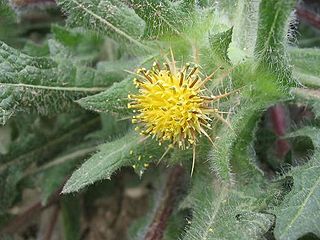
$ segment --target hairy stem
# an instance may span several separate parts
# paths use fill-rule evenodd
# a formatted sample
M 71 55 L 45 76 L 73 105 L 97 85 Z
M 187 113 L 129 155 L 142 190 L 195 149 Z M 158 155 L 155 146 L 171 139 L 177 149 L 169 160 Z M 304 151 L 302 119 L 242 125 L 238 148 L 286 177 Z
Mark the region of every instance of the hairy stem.
M 184 191 L 185 187 L 186 174 L 182 166 L 173 167 L 168 176 L 167 180 L 162 196 L 163 196 L 157 208 L 153 219 L 145 235 L 144 240 L 160 240 L 162 239 L 169 219 L 176 205 Z

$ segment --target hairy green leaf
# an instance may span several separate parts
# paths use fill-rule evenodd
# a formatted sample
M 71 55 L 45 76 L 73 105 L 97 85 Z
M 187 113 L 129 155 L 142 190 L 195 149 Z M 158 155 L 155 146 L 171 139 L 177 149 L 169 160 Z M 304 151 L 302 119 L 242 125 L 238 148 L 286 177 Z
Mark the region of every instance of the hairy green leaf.
M 285 197 L 282 203 L 274 211 L 277 218 L 274 233 L 277 240 L 286 240 L 297 239 L 308 233 L 313 233 L 318 237 L 320 237 L 320 206 L 319 202 L 320 196 L 320 153 L 318 148 L 308 163 L 303 166 L 294 168 L 289 174 L 293 177 L 294 184 L 292 190 Z
M 248 150 L 246 147 L 248 143 L 252 138 L 253 130 L 255 127 L 255 122 L 259 117 L 258 113 L 262 110 L 261 106 L 250 103 L 242 103 L 242 107 L 238 111 L 231 119 L 230 127 L 224 127 L 218 132 L 216 140 L 214 145 L 210 153 L 209 157 L 209 161 L 210 167 L 217 175 L 222 181 L 231 183 L 234 179 L 232 172 L 240 170 L 238 169 L 232 169 L 231 162 L 232 158 L 235 158 L 234 161 L 238 167 L 240 164 L 246 165 L 246 171 L 250 170 L 249 158 L 238 159 L 243 156 L 234 153 L 236 144 L 240 141 L 245 141 L 246 144 L 240 148 L 243 152 L 244 156 L 248 156 Z
M 295 48 L 291 47 L 293 48 L 289 48 L 289 52 L 291 61 L 295 69 L 299 70 L 301 72 L 306 74 L 310 74 L 315 76 L 319 76 L 320 74 L 319 63 L 320 65 L 320 49 L 314 48 Z
M 118 139 L 99 146 L 99 152 L 95 154 L 88 160 L 77 170 L 73 174 L 64 187 L 62 193 L 68 193 L 78 191 L 88 185 L 92 184 L 97 181 L 105 179 L 110 179 L 113 173 L 124 166 L 129 166 L 133 165 L 135 169 L 141 171 L 139 174 L 142 174 L 143 170 L 139 165 L 146 166 L 144 164 L 152 160 L 147 154 L 152 151 L 154 143 L 147 140 L 141 140 L 137 134 L 131 130 L 129 133 Z
M 215 55 L 225 61 L 228 62 L 230 61 L 228 55 L 228 49 L 231 42 L 232 36 L 233 28 L 230 28 L 230 29 L 224 32 L 218 33 L 214 35 L 209 37 L 209 39 L 211 47 L 212 50 Z
M 320 50 L 315 48 L 307 48 L 303 49 L 295 48 L 289 48 L 290 59 L 294 69 L 293 76 L 297 78 L 302 84 L 313 87 L 320 87 L 320 72 L 319 68 L 320 60 Z
M 140 47 L 144 48 L 144 45 L 138 41 L 143 32 L 145 23 L 137 16 L 133 10 L 120 1 L 116 0 L 95 0 L 90 2 L 83 0 L 59 0 L 58 3 L 68 15 L 68 20 L 67 22 L 69 26 L 83 26 L 96 31 L 99 32 L 108 34 L 118 40 L 128 41 Z
M 222 185 L 207 177 L 200 177 L 192 188 L 195 189 L 196 193 L 192 198 L 194 213 L 190 225 L 187 231 L 186 236 L 182 239 L 189 240 L 208 239 L 212 240 L 216 239 L 219 240 L 224 239 L 226 240 L 241 239 L 245 240 L 250 239 L 262 239 L 263 236 L 273 224 L 274 218 L 271 214 L 262 213 L 256 210 L 259 208 L 259 196 L 263 192 L 258 184 L 251 186 L 232 188 L 226 185 Z M 253 193 L 253 191 L 259 189 L 259 195 Z M 198 178 L 195 173 L 195 178 Z
M 312 111 L 314 112 L 316 117 L 319 118 L 320 116 L 320 91 L 318 90 L 311 89 L 297 88 L 293 88 L 291 91 L 292 93 L 295 97 L 297 101 L 301 101 L 305 102 L 311 106 L 312 107 Z
M 290 0 L 286 1 L 280 0 L 262 0 L 260 4 L 259 13 L 259 20 L 258 31 L 255 49 L 255 53 L 260 62 L 263 66 L 267 66 L 273 71 L 278 74 L 281 79 L 285 78 L 286 79 L 289 75 L 287 52 L 286 50 L 288 41 L 287 36 L 289 27 L 290 15 L 293 9 L 296 2 L 295 0 Z
M 320 151 L 319 153 L 320 145 L 320 134 L 319 129 L 312 127 L 304 127 L 287 135 L 288 138 L 292 138 L 300 136 L 307 136 L 312 140 L 315 150 L 315 152 L 310 160 L 304 165 L 293 168 L 287 175 L 293 177 L 293 185 L 292 189 L 285 197 L 282 203 L 274 209 L 277 219 L 275 229 L 275 238 L 281 240 L 297 239 L 308 233 L 313 233 L 319 237 L 320 233 L 319 220 L 320 222 L 320 206 L 319 202 L 320 194 Z
M 66 59 L 59 64 L 50 58 L 38 57 L 31 57 L 22 53 L 0 42 L 0 124 L 5 124 L 7 120 L 17 112 L 30 112 L 34 111 L 42 115 L 47 115 L 63 111 L 75 106 L 73 101 L 82 97 L 105 90 L 104 88 L 96 87 L 92 87 L 95 81 L 89 82 L 97 77 L 97 73 L 93 69 L 87 68 L 78 68 L 71 64 L 66 64 Z
M 127 108 L 128 100 L 128 93 L 135 91 L 135 87 L 131 78 L 127 78 L 119 83 L 115 83 L 112 87 L 105 91 L 95 95 L 83 98 L 77 101 L 83 108 L 99 112 L 116 112 L 122 115 L 128 115 L 132 112 Z
M 241 94 L 238 100 L 240 104 L 239 103 L 230 119 L 230 124 L 220 128 L 216 135 L 217 136 L 208 160 L 211 168 L 218 176 L 222 180 L 225 182 L 231 182 L 233 179 L 232 172 L 239 172 L 253 170 L 255 170 L 250 168 L 251 155 L 249 147 L 253 140 L 253 133 L 261 113 L 272 104 L 278 101 L 289 98 L 281 85 L 277 83 L 276 77 L 267 71 L 260 71 L 252 70 L 252 67 L 245 64 L 239 67 L 233 74 L 233 78 L 236 79 L 239 85 Z M 231 165 L 232 159 L 234 164 Z
M 258 13 L 259 5 L 261 0 L 239 0 L 225 4 L 233 8 L 228 10 L 234 13 L 234 15 L 232 20 L 233 24 L 233 28 L 232 41 L 230 45 L 230 49 L 228 51 L 228 55 L 233 63 L 237 63 L 243 60 L 247 57 L 253 57 L 254 47 L 256 40 L 258 24 Z
M 184 1 L 181 3 L 173 3 L 167 0 L 151 0 L 147 1 L 141 0 L 130 0 L 131 6 L 140 17 L 146 22 L 146 26 L 144 34 L 147 37 L 152 38 L 156 38 L 163 35 L 168 33 L 176 35 L 180 35 L 184 26 L 188 25 L 190 22 L 192 15 L 191 15 L 195 5 L 193 1 Z

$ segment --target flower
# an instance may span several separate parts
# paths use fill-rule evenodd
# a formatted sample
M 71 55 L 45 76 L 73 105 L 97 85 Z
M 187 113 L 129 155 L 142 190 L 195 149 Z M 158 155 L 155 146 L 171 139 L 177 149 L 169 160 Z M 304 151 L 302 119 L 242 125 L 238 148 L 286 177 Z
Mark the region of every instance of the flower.
M 134 82 L 140 93 L 133 95 L 127 95 L 130 100 L 128 108 L 133 109 L 136 114 L 133 118 L 131 122 L 140 124 L 142 128 L 138 127 L 136 128 L 142 135 L 150 135 L 156 138 L 159 142 L 168 141 L 182 149 L 188 148 L 191 145 L 195 146 L 198 140 L 197 136 L 203 134 L 211 140 L 206 131 L 210 126 L 211 119 L 209 116 L 212 112 L 217 113 L 219 109 L 215 109 L 210 106 L 211 102 L 219 98 L 214 96 L 210 97 L 204 95 L 205 90 L 204 85 L 213 75 L 213 74 L 202 80 L 199 73 L 199 68 L 195 66 L 191 68 L 189 63 L 181 69 L 176 70 L 175 66 L 171 67 L 166 63 L 163 70 L 158 63 L 154 63 L 153 67 L 149 70 L 142 68 L 137 71 L 139 78 L 135 78 Z
M 191 144 L 193 151 L 193 159 L 191 171 L 191 176 L 195 167 L 196 145 L 198 140 L 198 136 L 203 134 L 214 144 L 206 130 L 211 128 L 211 120 L 210 115 L 213 114 L 220 120 L 228 124 L 220 114 L 221 112 L 217 108 L 213 108 L 212 102 L 216 101 L 231 94 L 230 92 L 215 96 L 206 96 L 204 93 L 209 91 L 204 86 L 214 75 L 218 69 L 208 76 L 201 80 L 198 66 L 190 67 L 190 64 L 186 64 L 182 69 L 176 69 L 175 65 L 164 64 L 165 68 L 162 68 L 158 63 L 154 63 L 152 68 L 149 70 L 142 68 L 137 71 L 138 78 L 134 78 L 134 83 L 138 90 L 138 94 L 128 94 L 129 101 L 128 108 L 133 110 L 135 114 L 132 119 L 132 123 L 141 125 L 135 129 L 143 135 L 155 137 L 160 144 L 165 141 L 169 141 L 171 143 L 159 161 L 163 158 L 172 146 L 177 146 L 183 149 L 188 148 Z

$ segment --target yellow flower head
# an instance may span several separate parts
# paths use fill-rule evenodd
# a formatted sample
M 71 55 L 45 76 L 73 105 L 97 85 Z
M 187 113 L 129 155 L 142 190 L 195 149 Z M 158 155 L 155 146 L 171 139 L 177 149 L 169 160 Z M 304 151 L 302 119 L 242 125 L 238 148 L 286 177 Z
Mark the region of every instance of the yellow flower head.
M 201 79 L 196 66 L 191 69 L 188 63 L 183 69 L 171 70 L 168 64 L 163 64 L 166 66 L 163 70 L 156 62 L 151 70 L 140 69 L 136 72 L 140 75 L 139 79 L 134 79 L 134 83 L 139 90 L 139 94 L 127 96 L 132 101 L 128 104 L 128 108 L 132 108 L 138 114 L 132 118 L 132 123 L 140 123 L 143 129 L 137 128 L 143 135 L 151 135 L 157 138 L 160 142 L 165 141 L 169 141 L 174 145 L 178 145 L 181 149 L 191 145 L 195 145 L 197 141 L 197 135 L 204 134 L 208 137 L 205 129 L 210 127 L 210 121 L 209 114 L 218 110 L 212 109 L 209 104 L 215 98 L 203 96 L 205 82 L 211 78 L 210 76 L 202 80 Z

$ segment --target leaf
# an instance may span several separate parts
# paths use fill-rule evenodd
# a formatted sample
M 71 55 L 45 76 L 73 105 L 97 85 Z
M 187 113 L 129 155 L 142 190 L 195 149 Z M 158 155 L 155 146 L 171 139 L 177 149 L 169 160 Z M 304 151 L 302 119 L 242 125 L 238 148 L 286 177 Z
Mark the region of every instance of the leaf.
M 105 90 L 105 88 L 94 87 L 87 87 L 89 79 L 94 79 L 97 75 L 93 69 L 85 68 L 78 68 L 69 63 L 63 61 L 59 64 L 50 58 L 38 57 L 31 57 L 20 52 L 0 42 L 0 124 L 5 124 L 7 120 L 17 112 L 36 112 L 42 115 L 47 115 L 67 110 L 74 106 L 73 101 L 82 97 Z M 94 82 L 92 80 L 91 86 Z
M 275 208 L 274 212 L 277 217 L 276 225 L 274 231 L 276 239 L 282 240 L 289 239 L 297 239 L 302 236 L 309 233 L 313 233 L 319 237 L 320 235 L 320 228 L 318 223 L 320 220 L 320 206 L 319 202 L 320 192 L 320 151 L 319 153 L 320 145 L 320 133 L 318 128 L 306 126 L 291 133 L 286 136 L 288 138 L 292 138 L 302 136 L 306 136 L 310 138 L 314 144 L 315 152 L 310 160 L 305 165 L 293 168 L 287 175 L 293 177 L 293 185 L 292 189 L 285 197 L 282 203 Z
M 46 205 L 49 199 L 52 195 L 53 193 L 59 189 L 65 180 L 67 176 L 71 173 L 75 163 L 71 163 L 71 165 L 68 161 L 66 164 L 60 164 L 47 170 L 42 173 L 42 180 L 40 183 L 41 191 L 42 189 L 41 195 L 41 199 L 42 205 Z
M 252 118 L 257 121 L 259 114 L 260 108 L 252 103 L 242 103 L 242 107 L 238 111 L 232 118 L 230 124 L 233 127 L 222 127 L 220 131 L 218 132 L 215 143 L 210 153 L 209 158 L 210 169 L 217 175 L 219 179 L 227 183 L 231 183 L 234 179 L 232 172 L 236 169 L 231 170 L 231 161 L 234 156 L 234 148 L 236 144 L 239 140 L 243 141 L 244 134 L 246 135 L 251 133 L 253 136 L 253 130 L 255 127 L 255 120 L 252 124 Z M 244 150 L 245 156 L 247 156 L 247 145 L 245 145 L 243 150 Z M 245 162 L 249 161 L 249 157 L 248 159 L 240 159 Z M 248 163 L 242 163 L 247 165 L 246 170 L 248 170 Z M 239 155 L 236 155 L 235 158 L 239 158 Z M 237 163 L 239 166 L 241 163 Z
M 5 127 L 0 127 L 0 154 L 4 154 L 8 153 L 9 149 L 12 139 L 12 128 L 11 128 L 8 126 L 3 126 Z
M 10 41 L 12 45 L 13 44 L 18 44 L 19 42 L 17 36 L 21 31 L 22 30 L 20 26 L 16 23 L 16 17 L 14 12 L 7 2 L 2 0 L 1 2 L 0 0 L 0 40 L 3 41 Z
M 10 151 L 5 155 L 0 154 L 0 214 L 2 214 L 10 208 L 17 195 L 19 194 L 21 189 L 17 189 L 17 185 L 23 177 L 27 177 L 28 170 L 33 169 L 29 166 L 33 163 L 39 165 L 40 165 L 47 161 L 49 161 L 57 154 L 61 151 L 67 149 L 71 146 L 78 144 L 88 132 L 95 130 L 99 127 L 99 121 L 96 117 L 94 119 L 82 116 L 77 121 L 69 114 L 66 116 L 69 122 L 62 122 L 60 126 L 56 125 L 57 129 L 53 128 L 53 131 L 47 136 L 43 133 L 48 130 L 42 125 L 41 128 L 36 125 L 40 123 L 39 119 L 35 120 L 28 116 L 29 122 L 22 119 L 23 123 L 30 127 L 29 132 L 24 133 L 21 131 L 18 138 L 14 140 L 10 146 Z M 49 195 L 50 189 L 47 189 Z M 63 115 L 59 118 L 62 119 Z M 39 130 L 42 134 L 38 133 Z
M 9 166 L 9 167 L 2 171 L 1 170 L 0 181 L 0 216 L 6 213 L 6 212 L 13 202 L 15 198 L 18 194 L 16 187 L 17 183 L 21 180 L 23 176 L 22 171 L 24 166 L 20 163 L 17 163 L 19 164 Z
M 287 36 L 289 27 L 290 15 L 297 1 L 293 0 L 284 1 L 282 0 L 262 0 L 260 4 L 259 13 L 259 21 L 256 44 L 255 47 L 255 54 L 258 59 L 259 63 L 263 67 L 268 66 L 268 68 L 278 74 L 280 79 L 287 79 L 290 74 L 290 69 L 288 69 L 288 63 L 286 50 L 287 40 Z
M 147 163 L 153 159 L 148 156 L 150 151 L 154 151 L 152 146 L 155 143 L 145 140 L 139 140 L 139 135 L 132 131 L 130 132 L 118 139 L 99 146 L 99 152 L 95 154 L 88 160 L 77 170 L 72 175 L 65 185 L 63 189 L 62 193 L 68 193 L 78 191 L 88 185 L 92 184 L 97 181 L 105 179 L 110 179 L 114 172 L 124 166 L 130 166 L 134 164 L 134 168 L 139 167 L 136 165 Z M 141 172 L 144 169 L 139 168 Z
M 131 75 L 130 72 L 134 72 L 136 70 L 137 66 L 140 66 L 142 62 L 143 64 L 145 59 L 141 58 L 133 58 L 129 59 L 125 58 L 121 58 L 118 60 L 102 61 L 97 64 L 97 70 L 105 75 L 107 80 L 111 83 L 116 82 L 120 82 L 121 80 L 125 80 L 127 77 Z
M 230 183 L 234 180 L 233 173 L 243 173 L 247 171 L 251 174 L 257 171 L 253 164 L 254 152 L 250 147 L 254 138 L 254 132 L 256 128 L 256 124 L 263 111 L 274 103 L 292 98 L 288 93 L 288 87 L 280 84 L 274 74 L 268 71 L 261 69 L 254 69 L 253 63 L 248 62 L 238 66 L 234 71 L 231 76 L 234 81 L 234 88 L 239 90 L 240 94 L 231 98 L 226 103 L 226 111 L 233 111 L 229 117 L 228 122 L 230 124 L 225 124 L 219 129 L 215 133 L 216 138 L 209 156 L 208 160 L 210 168 L 223 182 Z
M 319 63 L 320 65 L 320 49 L 314 48 L 296 48 L 293 47 L 289 48 L 290 59 L 295 69 L 303 73 L 312 75 L 316 76 L 320 75 Z
M 218 33 L 209 37 L 210 45 L 213 52 L 216 55 L 226 62 L 229 62 L 230 60 L 228 56 L 228 52 L 229 44 L 231 43 L 233 28 L 230 28 L 230 29 L 224 32 Z
M 128 94 L 135 91 L 135 87 L 131 78 L 127 78 L 119 83 L 115 83 L 112 87 L 105 91 L 95 95 L 83 98 L 77 101 L 83 108 L 99 112 L 116 112 L 122 115 L 127 115 L 131 114 L 131 110 L 127 109 L 128 99 Z
M 316 76 L 309 74 L 305 74 L 294 70 L 293 72 L 293 76 L 297 78 L 298 81 L 304 85 L 305 85 L 309 87 L 318 88 L 320 87 L 319 82 L 320 84 L 320 78 Z
M 133 10 L 120 1 L 116 0 L 94 0 L 89 2 L 84 0 L 58 0 L 58 3 L 67 14 L 68 15 L 67 24 L 72 27 L 77 26 L 81 26 L 98 32 L 105 33 L 113 37 L 117 40 L 121 40 L 125 42 L 130 42 L 143 49 L 145 46 L 137 40 L 143 33 L 145 23 L 137 16 Z
M 232 19 L 233 26 L 232 41 L 230 45 L 230 49 L 228 51 L 228 55 L 231 60 L 231 62 L 235 64 L 241 62 L 244 58 L 253 56 L 254 48 L 256 40 L 258 24 L 258 12 L 260 0 L 238 0 L 235 5 L 232 1 L 224 4 L 230 7 L 231 5 L 233 9 L 228 9 L 228 13 L 227 11 L 226 14 L 234 13 Z
M 308 163 L 302 166 L 294 168 L 289 174 L 293 177 L 294 184 L 292 189 L 285 197 L 283 201 L 279 206 L 275 208 L 274 212 L 277 218 L 274 233 L 277 240 L 286 240 L 297 239 L 308 233 L 313 233 L 318 237 L 320 237 L 320 206 L 319 202 L 320 196 L 320 153 L 318 148 Z
M 209 239 L 226 240 L 241 239 L 245 240 L 250 239 L 262 239 L 263 236 L 269 229 L 273 225 L 274 217 L 270 214 L 263 213 L 258 211 L 260 203 L 259 200 L 263 191 L 259 183 L 252 184 L 245 187 L 232 188 L 227 185 L 221 184 L 211 178 L 201 176 L 193 186 L 191 191 L 195 190 L 196 194 L 191 198 L 194 212 L 185 236 L 183 239 L 188 240 Z M 194 177 L 199 178 L 195 173 Z
M 118 113 L 123 116 L 131 115 L 132 111 L 128 109 L 127 105 L 128 103 L 128 94 L 132 93 L 137 91 L 133 83 L 133 78 L 130 73 L 129 77 L 127 72 L 145 64 L 154 58 L 154 56 L 147 55 L 147 56 L 140 58 L 133 59 L 112 61 L 100 62 L 97 67 L 100 72 L 104 72 L 108 75 L 114 76 L 113 80 L 119 80 L 121 75 L 124 79 L 120 82 L 115 82 L 110 88 L 105 91 L 98 94 L 83 98 L 78 100 L 77 103 L 82 107 L 89 110 L 106 113 L 110 112 L 114 112 Z
M 320 133 L 318 128 L 309 126 L 304 126 L 304 127 L 297 130 L 293 132 L 286 135 L 286 138 L 292 138 L 302 136 L 306 136 L 310 138 L 313 143 L 315 149 L 320 149 Z
M 170 1 L 166 0 L 150 0 L 146 1 L 142 0 L 130 0 L 131 6 L 140 17 L 145 21 L 146 25 L 145 29 L 144 36 L 148 38 L 157 38 L 166 35 L 180 35 L 184 27 L 184 26 L 188 26 L 192 17 L 190 16 L 192 12 L 191 10 L 195 6 L 194 1 L 184 1 L 179 4 L 175 4 Z
M 293 88 L 291 91 L 291 92 L 295 97 L 297 101 L 302 101 L 308 104 L 312 107 L 312 111 L 314 112 L 316 117 L 319 118 L 320 116 L 320 91 L 318 90 L 299 88 Z
M 192 12 L 196 10 L 196 0 L 182 0 L 179 6 L 182 10 L 182 11 L 187 12 Z
M 96 61 L 97 56 L 99 55 L 102 48 L 103 50 L 104 38 L 92 31 L 89 31 L 83 28 L 77 28 L 71 29 L 57 25 L 53 25 L 51 30 L 53 34 L 54 40 L 58 42 L 70 51 L 73 55 L 73 59 L 87 60 L 92 62 Z M 48 44 L 52 43 L 51 39 Z
M 1 161 L 0 172 L 10 165 L 14 165 L 20 162 L 26 162 L 30 163 L 37 160 L 38 165 L 46 161 L 56 153 L 62 150 L 66 150 L 68 146 L 73 146 L 73 144 L 78 143 L 90 132 L 96 130 L 100 127 L 100 119 L 89 115 L 79 115 L 79 111 L 74 113 L 62 114 L 55 120 L 51 119 L 46 119 L 42 120 L 38 118 L 29 116 L 25 118 L 20 115 L 18 119 L 14 119 L 14 125 L 22 124 L 25 129 L 18 129 L 19 137 L 12 142 L 8 153 L 0 156 Z
M 311 87 L 320 87 L 320 72 L 319 68 L 320 60 L 320 49 L 314 48 L 305 48 L 301 49 L 299 48 L 295 48 L 291 47 L 293 48 L 289 48 L 290 59 L 292 64 L 293 64 L 294 72 L 293 76 L 297 78 L 301 83 Z

